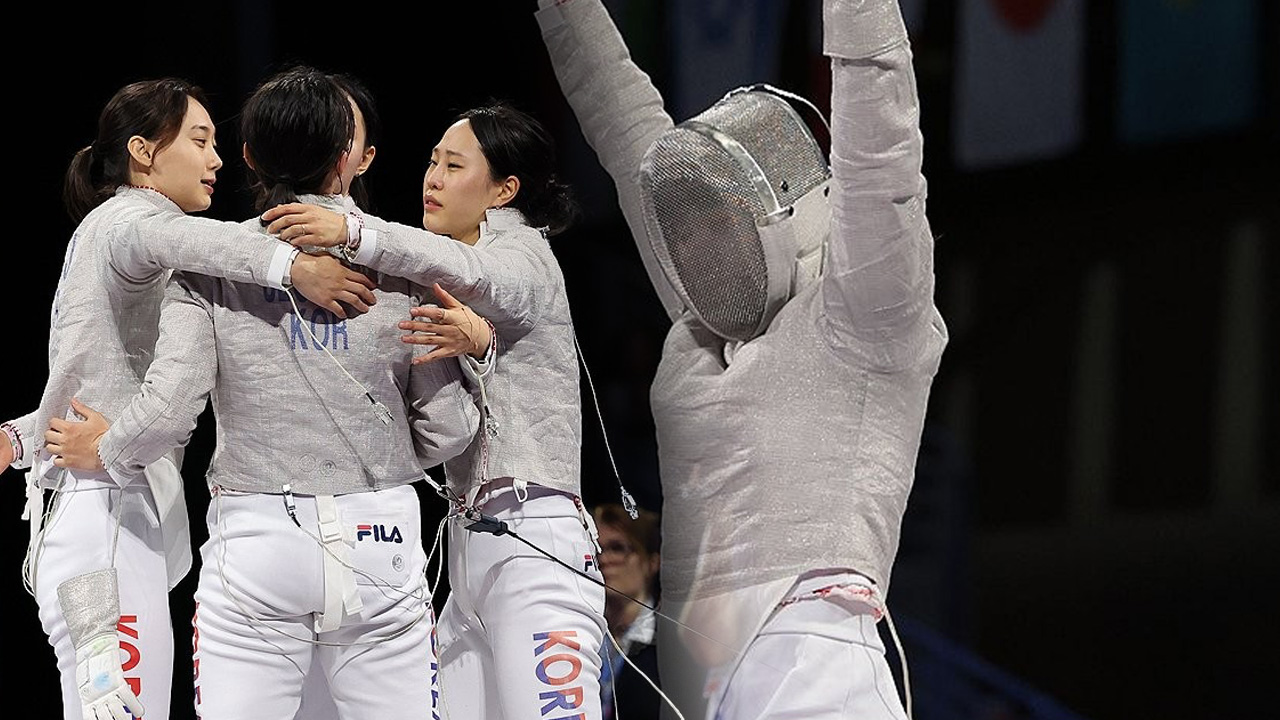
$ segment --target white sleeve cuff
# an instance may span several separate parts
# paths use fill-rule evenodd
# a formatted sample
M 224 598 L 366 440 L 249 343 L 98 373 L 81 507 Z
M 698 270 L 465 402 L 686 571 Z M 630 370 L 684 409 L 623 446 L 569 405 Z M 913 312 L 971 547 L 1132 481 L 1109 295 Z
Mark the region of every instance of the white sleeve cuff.
M 473 385 L 477 386 L 485 380 L 491 373 L 492 367 L 492 363 L 476 359 L 469 355 L 464 354 L 458 358 L 460 366 L 464 375 Z
M 4 423 L 1 427 L 4 433 L 0 433 L 0 442 L 5 442 L 11 445 L 13 452 L 13 459 L 9 465 L 15 469 L 25 469 L 31 465 L 30 455 L 34 454 L 25 452 L 25 446 L 29 443 L 29 439 L 24 438 L 24 434 L 16 423 Z
M 497 337 L 495 332 L 491 330 L 491 340 L 483 359 L 478 359 L 468 354 L 463 354 L 460 358 L 462 369 L 467 377 L 474 382 L 478 382 L 488 378 L 492 374 L 496 352 Z
M 276 247 L 270 263 L 266 280 L 268 286 L 277 289 L 284 289 L 294 253 L 298 250 L 286 242 L 280 241 Z
M 367 266 L 374 256 L 377 250 L 378 240 L 378 231 L 368 228 L 362 228 L 360 232 L 361 239 L 359 247 L 351 262 L 357 265 L 363 265 Z

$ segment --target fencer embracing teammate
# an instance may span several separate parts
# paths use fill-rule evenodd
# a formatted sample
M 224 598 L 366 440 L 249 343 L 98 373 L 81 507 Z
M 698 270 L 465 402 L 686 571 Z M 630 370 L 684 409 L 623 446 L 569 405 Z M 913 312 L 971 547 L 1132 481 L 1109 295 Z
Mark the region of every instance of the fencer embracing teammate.
M 649 78 L 631 60 L 623 40 L 600 0 L 541 0 L 537 16 L 557 77 L 589 143 L 616 184 L 620 204 L 653 284 L 672 322 L 651 391 L 664 499 L 662 584 L 664 611 L 694 630 L 660 622 L 658 643 L 663 683 L 687 717 L 905 717 L 875 625 L 883 613 L 932 383 L 948 338 L 933 301 L 933 240 L 926 217 L 919 109 L 908 38 L 897 3 L 891 0 L 825 0 L 824 51 L 832 66 L 831 167 L 796 109 L 770 87 L 741 88 L 690 120 L 674 126 Z
M 402 343 L 397 325 L 430 291 L 407 280 L 377 274 L 376 301 L 364 316 L 351 321 L 280 291 L 193 273 L 175 273 L 166 289 L 154 354 L 141 389 L 110 421 L 85 407 L 86 422 L 60 425 L 62 458 L 72 467 L 103 467 L 111 479 L 126 487 L 151 463 L 188 439 L 207 400 L 212 399 L 218 442 L 206 476 L 211 490 L 192 638 L 196 711 L 205 720 L 296 716 L 308 670 L 322 671 L 340 716 L 354 720 L 418 719 L 430 710 L 434 675 L 425 552 L 420 537 L 420 500 L 412 483 L 423 478 L 423 470 L 462 453 L 475 434 L 480 418 L 456 363 L 413 364 L 419 347 Z M 347 213 L 356 211 L 343 180 L 353 161 L 354 117 L 348 96 L 322 72 L 299 70 L 274 76 L 257 89 L 241 111 L 241 130 L 261 209 L 296 198 Z M 244 230 L 268 237 L 256 216 L 244 222 Z
M 64 201 L 77 226 L 69 241 L 49 316 L 48 375 L 38 410 L 1 426 L 12 453 L 0 453 L 0 470 L 29 468 L 26 515 L 31 520 L 31 538 L 23 573 L 38 604 L 41 625 L 57 657 L 64 720 L 90 720 L 134 714 L 154 718 L 168 717 L 174 656 L 168 592 L 192 566 L 187 514 L 181 487 L 181 453 L 159 459 L 146 469 L 146 480 L 121 489 L 105 473 L 63 470 L 45 446 L 45 430 L 71 413 L 69 403 L 76 397 L 114 416 L 137 391 L 153 355 L 160 304 L 172 268 L 207 273 L 254 285 L 259 292 L 289 284 L 321 306 L 340 308 L 337 301 L 373 302 L 367 279 L 333 259 L 302 255 L 286 244 L 240 225 L 187 215 L 209 209 L 222 160 L 215 148 L 216 131 L 199 88 L 176 77 L 131 82 L 118 90 L 99 113 L 95 142 L 76 153 L 67 171 Z

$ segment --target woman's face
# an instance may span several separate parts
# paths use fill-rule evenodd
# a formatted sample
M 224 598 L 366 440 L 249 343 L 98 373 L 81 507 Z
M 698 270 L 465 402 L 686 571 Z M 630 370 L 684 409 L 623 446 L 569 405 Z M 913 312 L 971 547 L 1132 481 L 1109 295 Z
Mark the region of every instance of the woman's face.
M 472 245 L 479 239 L 479 227 L 487 209 L 503 204 L 503 184 L 492 179 L 488 162 L 484 156 L 469 121 L 464 119 L 450 126 L 432 151 L 423 185 L 424 227 L 434 233 L 445 235 Z
M 188 107 L 174 141 L 157 151 L 154 143 L 146 143 L 151 156 L 151 163 L 143 182 L 161 192 L 172 200 L 186 213 L 208 210 L 211 203 L 217 171 L 223 164 L 216 150 L 214 125 L 209 114 L 202 104 L 188 97 Z
M 601 571 L 607 584 L 618 591 L 637 599 L 642 599 L 649 594 L 649 586 L 656 571 L 655 560 L 640 548 L 635 546 L 625 533 L 615 527 L 602 523 L 598 528 L 598 536 L 601 548 L 599 559 Z

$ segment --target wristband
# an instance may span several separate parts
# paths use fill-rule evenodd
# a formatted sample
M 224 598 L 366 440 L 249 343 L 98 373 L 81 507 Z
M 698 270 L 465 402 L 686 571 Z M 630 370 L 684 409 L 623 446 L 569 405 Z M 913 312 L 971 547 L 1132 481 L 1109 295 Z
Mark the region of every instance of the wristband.
M 20 434 L 15 426 L 9 423 L 2 423 L 0 427 L 7 437 L 13 449 L 14 455 L 13 461 L 16 462 L 23 457 L 23 445 Z
M 284 289 L 289 289 L 292 285 L 292 278 L 291 276 L 292 266 L 297 257 L 300 252 L 300 249 L 295 247 L 290 254 L 283 273 L 281 282 Z
M 487 364 L 492 361 L 496 351 L 497 339 L 496 329 L 492 323 L 488 318 L 482 318 L 490 330 L 491 336 L 490 341 L 486 350 L 483 358 L 480 362 Z
M 347 213 L 347 220 L 346 224 L 348 237 L 346 243 L 341 247 L 342 255 L 349 263 L 353 263 L 359 251 L 361 243 L 362 233 L 364 225 L 362 216 L 355 212 Z

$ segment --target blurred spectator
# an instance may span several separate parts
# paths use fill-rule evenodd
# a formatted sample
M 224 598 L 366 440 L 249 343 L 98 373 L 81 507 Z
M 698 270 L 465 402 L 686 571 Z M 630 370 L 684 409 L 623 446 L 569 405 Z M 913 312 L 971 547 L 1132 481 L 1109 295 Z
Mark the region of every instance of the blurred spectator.
M 610 645 L 606 649 L 601 678 L 603 717 L 607 720 L 615 719 L 617 703 L 626 704 L 625 720 L 656 720 L 660 714 L 661 698 L 654 690 L 618 652 L 619 646 L 629 661 L 660 688 L 655 640 L 656 616 L 649 607 L 656 607 L 659 599 L 658 571 L 660 564 L 660 519 L 657 513 L 641 509 L 637 520 L 632 520 L 620 504 L 601 504 L 594 509 L 593 516 L 598 527 L 601 552 L 599 557 L 600 569 L 607 585 L 605 615 L 609 630 L 618 647 Z

